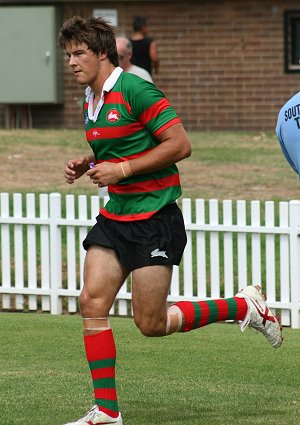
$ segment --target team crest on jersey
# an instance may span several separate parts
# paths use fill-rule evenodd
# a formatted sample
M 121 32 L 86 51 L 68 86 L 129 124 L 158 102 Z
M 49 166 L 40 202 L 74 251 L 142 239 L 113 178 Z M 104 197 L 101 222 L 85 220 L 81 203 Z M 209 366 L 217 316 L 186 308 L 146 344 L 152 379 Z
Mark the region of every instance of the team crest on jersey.
M 110 109 L 107 114 L 106 117 L 107 121 L 111 123 L 115 123 L 115 122 L 119 121 L 120 117 L 120 112 L 118 110 L 114 109 Z

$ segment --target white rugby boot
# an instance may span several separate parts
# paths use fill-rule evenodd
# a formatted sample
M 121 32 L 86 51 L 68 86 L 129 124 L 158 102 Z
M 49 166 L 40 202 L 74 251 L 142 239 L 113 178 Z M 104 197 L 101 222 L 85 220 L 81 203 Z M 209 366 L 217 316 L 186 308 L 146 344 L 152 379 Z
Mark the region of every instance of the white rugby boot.
M 251 327 L 261 332 L 266 338 L 271 345 L 275 348 L 279 348 L 282 343 L 282 329 L 277 319 L 269 309 L 260 292 L 261 287 L 258 285 L 254 286 L 248 286 L 240 290 L 234 297 L 243 298 L 247 301 L 248 307 L 248 311 L 245 318 L 241 324 L 241 331 L 243 332 L 247 326 Z
M 97 425 L 108 424 L 123 425 L 123 422 L 122 417 L 120 412 L 118 418 L 113 418 L 110 416 L 99 410 L 98 406 L 94 405 L 87 413 L 83 418 L 76 420 L 78 421 L 68 423 L 64 425 Z

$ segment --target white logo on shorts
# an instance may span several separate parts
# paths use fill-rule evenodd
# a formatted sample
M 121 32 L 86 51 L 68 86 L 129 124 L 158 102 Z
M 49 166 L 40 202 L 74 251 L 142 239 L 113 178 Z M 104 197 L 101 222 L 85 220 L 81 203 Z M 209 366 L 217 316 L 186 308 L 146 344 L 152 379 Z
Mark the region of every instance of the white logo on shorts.
M 151 256 L 152 258 L 155 257 L 162 256 L 160 257 L 168 258 L 167 254 L 166 256 L 166 251 L 160 251 L 159 248 L 157 248 L 151 252 Z

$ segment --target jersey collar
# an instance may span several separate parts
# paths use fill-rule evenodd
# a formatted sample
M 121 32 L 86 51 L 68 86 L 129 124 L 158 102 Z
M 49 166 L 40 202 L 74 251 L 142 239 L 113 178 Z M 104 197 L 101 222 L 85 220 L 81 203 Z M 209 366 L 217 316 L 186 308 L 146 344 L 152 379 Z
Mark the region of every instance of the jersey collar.
M 88 116 L 91 121 L 96 122 L 97 119 L 101 109 L 104 103 L 104 98 L 105 94 L 109 92 L 113 88 L 117 81 L 123 71 L 124 70 L 120 67 L 116 67 L 112 73 L 110 75 L 105 82 L 101 93 L 101 97 L 98 103 L 94 113 L 93 112 L 93 107 L 94 93 L 89 85 L 86 89 L 85 93 L 86 97 L 86 101 L 88 102 Z

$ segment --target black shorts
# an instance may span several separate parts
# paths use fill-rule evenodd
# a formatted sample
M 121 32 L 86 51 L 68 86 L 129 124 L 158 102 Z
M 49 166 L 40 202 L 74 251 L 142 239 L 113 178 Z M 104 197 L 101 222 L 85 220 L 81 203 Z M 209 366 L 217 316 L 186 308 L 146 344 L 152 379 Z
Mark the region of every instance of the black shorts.
M 184 223 L 181 211 L 175 202 L 166 206 L 149 219 L 127 222 L 117 221 L 109 219 L 100 214 L 97 218 L 97 222 L 90 231 L 83 242 L 83 248 L 87 251 L 90 245 L 97 245 L 113 249 L 115 252 L 121 264 L 131 271 L 142 267 L 154 265 L 179 265 L 187 241 Z

